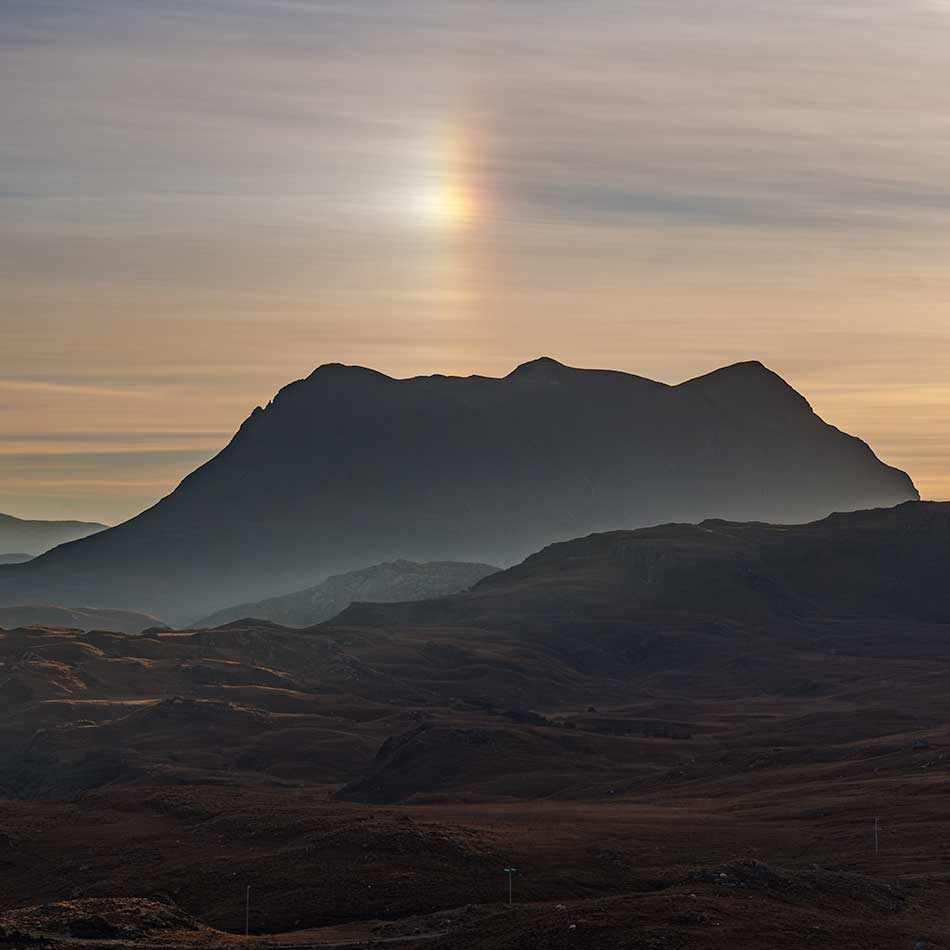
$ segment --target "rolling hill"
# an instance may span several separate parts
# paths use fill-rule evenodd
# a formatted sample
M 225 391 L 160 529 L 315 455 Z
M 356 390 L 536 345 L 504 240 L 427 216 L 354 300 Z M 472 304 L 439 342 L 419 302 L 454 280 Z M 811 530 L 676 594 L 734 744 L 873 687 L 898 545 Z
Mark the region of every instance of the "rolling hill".
M 32 626 L 73 629 L 85 631 L 100 630 L 116 632 L 139 633 L 146 629 L 165 626 L 162 621 L 154 617 L 129 611 L 91 608 L 73 608 L 48 605 L 21 605 L 10 607 L 0 607 L 0 630 Z

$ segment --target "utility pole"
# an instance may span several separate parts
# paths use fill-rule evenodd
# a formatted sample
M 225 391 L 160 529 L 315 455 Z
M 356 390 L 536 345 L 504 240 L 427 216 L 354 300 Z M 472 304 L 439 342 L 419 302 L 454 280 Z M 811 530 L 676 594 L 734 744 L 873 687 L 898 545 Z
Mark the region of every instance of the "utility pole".
M 513 902 L 513 876 L 517 871 L 517 869 L 513 867 L 505 867 L 504 870 L 507 876 L 508 890 L 508 906 L 511 907 Z
M 248 937 L 249 935 L 250 901 L 251 886 L 247 885 L 246 890 L 245 922 L 245 936 Z

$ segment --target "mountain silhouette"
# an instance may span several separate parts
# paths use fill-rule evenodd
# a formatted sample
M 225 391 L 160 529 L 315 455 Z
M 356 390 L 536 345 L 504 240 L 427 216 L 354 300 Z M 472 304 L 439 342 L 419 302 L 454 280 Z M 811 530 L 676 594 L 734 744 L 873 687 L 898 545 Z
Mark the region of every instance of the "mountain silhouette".
M 247 618 L 257 618 L 291 627 L 305 627 L 317 624 L 332 618 L 356 601 L 369 601 L 377 603 L 420 601 L 457 593 L 471 586 L 499 569 L 490 565 L 453 562 L 432 562 L 423 564 L 400 560 L 329 578 L 321 584 L 285 595 L 227 608 L 195 623 L 196 628 L 214 627 Z
M 674 386 L 619 372 L 575 369 L 546 358 L 521 365 L 504 378 L 432 376 L 398 380 L 366 368 L 328 364 L 282 389 L 266 408 L 256 408 L 225 449 L 149 510 L 115 528 L 54 550 L 29 563 L 0 567 L 0 603 L 93 603 L 143 611 L 180 624 L 230 605 L 305 587 L 318 577 L 402 558 L 512 564 L 553 541 L 600 531 L 670 522 L 696 522 L 713 517 L 738 521 L 807 522 L 837 511 L 890 506 L 919 497 L 909 476 L 880 462 L 866 444 L 821 421 L 802 396 L 759 362 L 740 363 Z
M 24 520 L 5 514 L 0 514 L 0 554 L 38 555 L 60 544 L 82 538 L 105 529 L 104 524 L 75 521 L 58 521 Z

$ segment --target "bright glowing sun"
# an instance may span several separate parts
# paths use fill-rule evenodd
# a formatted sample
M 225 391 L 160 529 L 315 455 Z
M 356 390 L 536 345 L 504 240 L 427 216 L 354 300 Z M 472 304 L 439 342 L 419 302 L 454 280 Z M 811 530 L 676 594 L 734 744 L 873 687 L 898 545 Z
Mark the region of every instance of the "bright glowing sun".
M 412 197 L 412 204 L 414 212 L 422 222 L 429 225 L 449 229 L 460 229 L 470 226 L 482 213 L 482 204 L 473 172 L 471 136 L 465 129 L 451 125 L 438 136 L 431 152 L 432 162 L 424 183 Z
M 455 227 L 460 227 L 465 225 L 477 215 L 477 200 L 473 190 L 463 182 L 450 180 L 438 184 L 435 189 L 434 198 L 435 209 L 438 217 L 444 225 Z

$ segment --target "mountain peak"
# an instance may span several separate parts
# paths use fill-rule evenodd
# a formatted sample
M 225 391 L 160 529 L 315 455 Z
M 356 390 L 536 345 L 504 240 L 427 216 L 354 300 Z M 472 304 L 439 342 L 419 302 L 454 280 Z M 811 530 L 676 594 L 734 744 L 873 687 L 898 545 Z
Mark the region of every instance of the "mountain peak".
M 735 362 L 721 368 L 724 371 L 746 372 L 773 373 L 773 371 L 768 368 L 759 360 L 754 359 Z
M 362 377 L 387 380 L 392 378 L 376 370 L 364 366 L 332 362 L 318 365 L 307 378 L 308 381 L 321 379 L 351 377 L 350 378 Z
M 529 374 L 562 372 L 571 368 L 550 357 L 543 356 L 536 359 L 520 364 L 508 374 L 508 378 Z
M 753 359 L 727 365 L 700 376 L 687 382 L 695 382 L 699 380 L 726 379 L 780 379 L 784 385 L 788 385 L 780 376 L 760 361 Z
M 731 403 L 765 399 L 772 408 L 783 407 L 788 410 L 810 409 L 807 400 L 779 375 L 756 359 L 732 364 L 684 382 L 677 388 L 700 393 L 717 401 L 723 400 Z
M 505 379 L 532 387 L 556 386 L 564 381 L 567 376 L 577 372 L 573 368 L 569 367 L 550 357 L 541 357 L 519 365 L 507 375 Z

